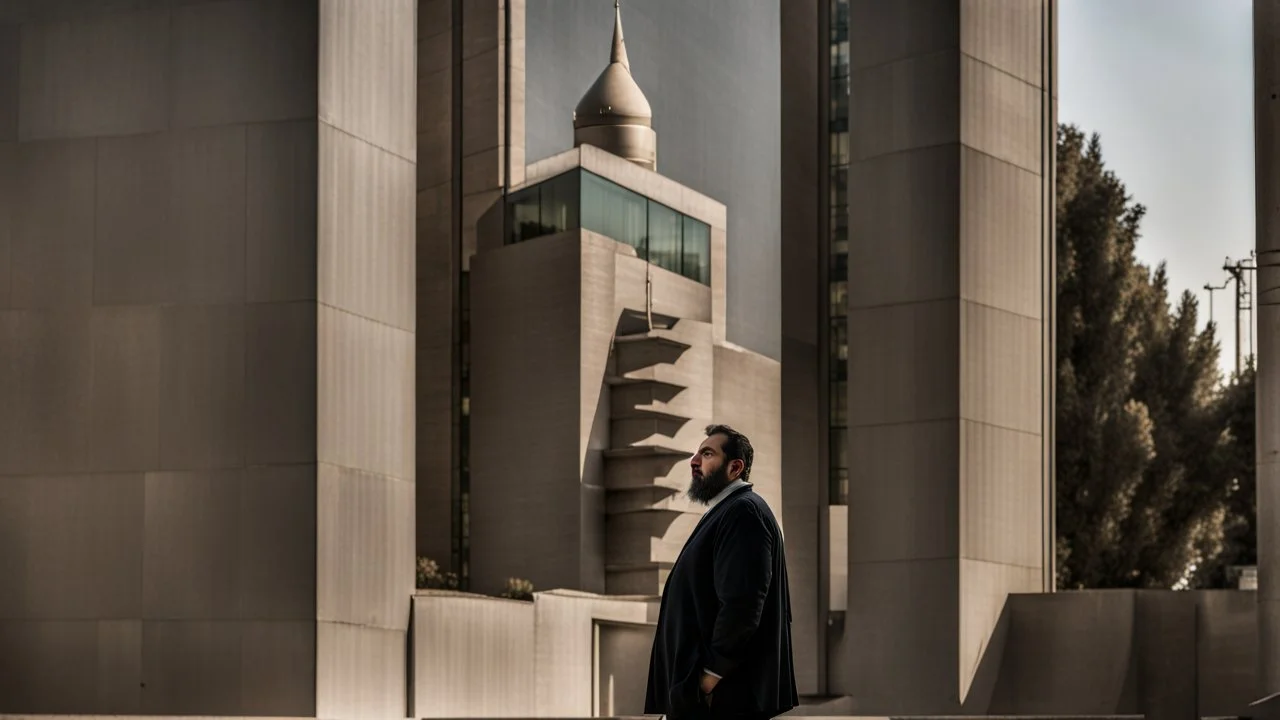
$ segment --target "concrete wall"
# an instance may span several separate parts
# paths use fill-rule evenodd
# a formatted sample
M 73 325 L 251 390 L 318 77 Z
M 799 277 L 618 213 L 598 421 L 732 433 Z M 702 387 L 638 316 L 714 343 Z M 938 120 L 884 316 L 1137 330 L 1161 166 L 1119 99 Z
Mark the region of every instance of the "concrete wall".
M 1258 583 L 1261 678 L 1260 697 L 1280 692 L 1280 530 L 1280 433 L 1280 316 L 1280 306 L 1267 302 L 1258 307 L 1257 384 L 1257 505 Z M 1256 251 L 1259 258 L 1257 276 L 1259 298 L 1280 288 L 1280 267 L 1273 261 L 1280 246 L 1280 169 L 1275 162 L 1280 144 L 1280 62 L 1280 3 L 1275 0 L 1255 0 L 1253 4 L 1256 210 L 1257 214 Z
M 928 13 L 915 12 L 913 3 L 851 2 L 851 166 L 849 361 L 850 463 L 848 645 L 852 653 L 853 692 L 871 713 L 948 713 L 963 704 L 1009 593 L 1040 591 L 1045 585 L 1048 469 L 1045 460 L 1046 380 L 1052 361 L 1044 327 L 1051 242 L 1046 186 L 1052 176 L 1050 74 L 1042 40 L 1052 28 L 1052 2 L 992 3 L 944 2 Z
M 317 482 L 316 713 L 327 718 L 402 717 L 405 711 L 408 598 L 413 589 L 415 464 L 414 443 L 415 292 L 414 191 L 416 174 L 414 0 L 368 3 L 357 0 L 320 0 L 318 289 Z
M 413 704 L 409 715 L 416 718 L 507 717 L 527 717 L 531 715 L 530 699 L 534 696 L 534 649 L 535 631 L 533 603 L 497 598 L 427 591 L 414 596 L 413 604 Z
M 1130 714 L 1183 719 L 1244 715 L 1248 704 L 1256 699 L 1257 617 L 1252 593 L 1236 591 L 1089 591 L 1011 596 L 997 635 L 1005 636 L 984 659 L 965 712 L 996 714 L 1116 715 Z
M 538 592 L 531 603 L 441 591 L 420 591 L 414 598 L 414 698 L 413 717 L 495 718 L 594 717 L 598 707 L 611 707 L 614 715 L 633 716 L 641 714 L 658 605 L 657 597 L 602 596 L 570 591 Z
M 779 334 L 780 138 L 779 2 L 744 2 L 727 12 L 720 0 L 655 0 L 622 5 L 622 21 L 632 73 L 652 106 L 658 139 L 658 172 L 725 204 L 729 210 L 728 288 L 733 300 L 727 312 L 728 340 L 775 358 L 780 358 Z M 592 0 L 560 0 L 529 4 L 525 15 L 527 85 L 525 115 L 528 160 L 535 161 L 573 147 L 572 111 L 608 60 L 613 21 L 611 3 Z
M 455 22 L 453 0 L 420 0 L 418 10 L 416 261 L 417 307 L 415 393 L 416 435 L 416 553 L 433 559 L 446 569 L 452 566 L 454 479 L 458 464 L 456 416 L 461 379 L 455 366 L 459 308 L 460 240 L 460 209 L 456 205 L 456 191 L 460 190 L 454 146 L 462 124 L 455 122 L 454 90 L 459 89 L 455 53 Z
M 827 378 L 822 346 L 825 294 L 819 290 L 823 281 L 821 258 L 827 254 L 823 176 L 827 173 L 823 142 L 826 131 L 821 110 L 822 88 L 826 83 L 817 48 L 829 47 L 820 18 L 828 12 L 828 0 L 790 0 L 780 3 L 782 96 L 781 141 L 781 394 L 783 486 L 781 518 L 787 527 L 788 569 L 792 582 L 794 660 L 799 691 L 803 696 L 825 692 L 825 644 L 827 605 L 823 588 L 834 582 L 823 571 L 828 547 L 834 549 L 836 541 L 827 534 L 827 466 L 825 462 L 827 413 L 820 401 L 826 394 Z
M 407 598 L 412 586 L 412 377 L 414 324 L 411 225 L 413 163 L 412 4 L 260 0 L 108 4 L 8 2 L 0 10 L 0 343 L 0 395 L 0 571 L 10 580 L 0 587 L 0 711 L 248 715 L 403 716 Z
M 623 623 L 595 621 L 596 643 L 595 699 L 594 715 L 598 717 L 614 717 L 622 715 L 640 715 L 644 711 L 648 677 L 648 665 L 655 639 L 656 623 Z
M 0 611 L 0 710 L 13 712 L 311 714 L 316 703 L 316 236 L 318 3 L 272 1 L 169 4 L 112 12 L 93 2 L 3 4 L 0 29 L 0 278 L 0 397 Z
M 505 184 L 518 185 L 524 177 L 524 0 L 420 0 L 417 20 L 419 41 L 417 130 L 419 145 L 418 201 L 417 208 L 418 280 L 417 302 L 421 323 L 417 333 L 417 469 L 424 479 L 417 500 L 417 552 L 450 567 L 454 538 L 461 539 L 463 438 L 461 404 L 465 368 L 461 346 L 466 332 L 464 276 L 476 251 L 480 220 L 498 202 Z M 506 35 L 509 8 L 510 38 Z
M 755 491 L 765 499 L 786 532 L 783 512 L 783 489 L 782 476 L 780 363 L 764 356 L 732 346 L 718 345 L 714 347 L 714 421 L 730 424 L 752 440 L 754 456 L 751 478 Z
M 582 245 L 576 232 L 515 245 L 475 257 L 472 273 L 472 442 L 471 559 L 472 589 L 484 592 L 500 592 L 509 576 L 528 578 L 537 588 L 582 587 L 583 524 L 586 520 L 580 460 L 581 310 Z
M 595 679 L 601 675 L 595 650 L 595 626 L 598 621 L 629 625 L 655 626 L 660 603 L 656 597 L 600 596 L 568 591 L 553 591 L 537 595 L 535 602 L 535 698 L 538 717 L 582 717 L 592 715 Z M 622 656 L 613 658 L 618 664 L 603 668 L 605 675 L 647 675 L 649 657 L 647 652 L 631 658 L 629 665 Z M 620 706 L 615 709 L 622 715 L 639 715 L 643 708 Z M 634 642 L 630 646 L 637 648 L 641 645 Z

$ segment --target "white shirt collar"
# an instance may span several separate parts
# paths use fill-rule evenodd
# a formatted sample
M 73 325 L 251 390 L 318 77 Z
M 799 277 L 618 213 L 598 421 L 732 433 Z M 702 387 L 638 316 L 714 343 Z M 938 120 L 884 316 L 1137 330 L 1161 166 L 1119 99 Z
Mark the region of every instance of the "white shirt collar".
M 707 508 L 708 512 L 729 495 L 740 488 L 751 485 L 747 481 L 740 479 L 731 482 L 724 488 L 713 498 L 708 503 Z

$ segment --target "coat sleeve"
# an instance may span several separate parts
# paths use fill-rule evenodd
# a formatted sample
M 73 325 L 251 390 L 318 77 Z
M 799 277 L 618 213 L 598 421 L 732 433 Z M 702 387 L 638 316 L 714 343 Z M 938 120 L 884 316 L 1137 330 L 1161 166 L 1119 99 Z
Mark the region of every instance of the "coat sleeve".
M 740 503 L 723 518 L 715 536 L 713 562 L 714 585 L 719 605 L 710 646 L 711 656 L 705 670 L 722 677 L 728 677 L 743 660 L 751 640 L 759 626 L 772 578 L 774 543 L 770 532 L 755 507 L 748 503 Z

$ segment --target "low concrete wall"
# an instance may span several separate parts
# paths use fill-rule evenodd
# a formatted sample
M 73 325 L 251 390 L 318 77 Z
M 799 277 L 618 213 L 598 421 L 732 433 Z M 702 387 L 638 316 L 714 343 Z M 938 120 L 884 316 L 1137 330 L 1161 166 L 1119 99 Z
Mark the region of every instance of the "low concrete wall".
M 1257 632 L 1255 594 L 1242 591 L 1202 591 L 1112 590 L 1009 596 L 997 633 L 1005 640 L 988 648 L 964 711 L 992 715 L 1117 715 L 1140 714 L 1168 719 L 1245 715 L 1248 704 L 1256 699 Z
M 649 656 L 659 604 L 657 596 L 604 596 L 571 591 L 536 592 L 533 603 L 456 592 L 420 590 L 413 599 L 413 677 L 412 716 L 418 718 L 481 718 L 592 717 L 602 712 L 608 715 L 638 715 L 642 711 Z
M 467 594 L 429 592 L 416 594 L 413 601 L 412 716 L 420 718 L 462 717 L 515 717 L 528 715 L 530 699 L 534 696 L 534 603 Z

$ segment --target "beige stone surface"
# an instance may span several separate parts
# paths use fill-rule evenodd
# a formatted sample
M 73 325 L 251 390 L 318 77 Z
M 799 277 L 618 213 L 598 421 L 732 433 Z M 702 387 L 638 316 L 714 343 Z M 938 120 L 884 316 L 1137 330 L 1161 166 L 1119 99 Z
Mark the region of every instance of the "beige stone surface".
M 17 144 L 14 213 L 10 253 L 10 308 L 87 306 L 91 301 L 93 289 L 93 241 L 95 210 L 95 142 L 90 140 L 51 140 Z
M 1043 133 L 1043 107 L 1041 90 L 1001 70 L 962 54 L 960 61 L 961 106 L 960 111 L 961 143 L 1033 173 L 1041 173 Z
M 388 0 L 372 5 L 356 0 L 320 0 L 318 113 L 321 121 L 413 163 L 416 158 L 417 118 L 415 24 L 417 0 Z
M 851 0 L 849 16 L 859 18 L 862 22 L 850 23 L 850 67 L 857 69 L 889 64 L 900 60 L 956 47 L 963 4 L 949 0 L 933 3 L 883 3 L 876 0 Z
M 829 487 L 823 454 L 826 419 L 821 403 L 828 383 L 821 367 L 822 302 L 828 299 L 813 290 L 823 281 L 819 259 L 827 253 L 826 231 L 830 221 L 813 200 L 823 197 L 826 172 L 823 86 L 823 60 L 813 49 L 823 36 L 824 3 L 819 0 L 795 0 L 780 4 L 780 58 L 782 114 L 780 120 L 781 245 L 780 249 L 781 409 L 782 507 L 774 510 L 787 529 L 787 556 L 793 608 L 792 638 L 797 688 L 801 696 L 833 692 L 828 686 L 828 609 L 837 598 L 847 597 L 847 564 L 835 556 L 847 557 L 847 535 L 836 538 L 838 515 L 847 531 L 847 507 L 832 508 L 825 500 Z
M 597 717 L 614 717 L 639 714 L 644 712 L 648 678 L 647 666 L 654 642 L 656 625 L 652 623 L 625 623 L 596 621 L 594 629 L 596 634 L 597 660 L 593 680 L 596 702 L 593 710 Z
M 1195 641 L 1194 664 L 1197 672 L 1196 695 L 1201 713 L 1248 713 L 1241 706 L 1266 695 L 1258 671 L 1262 642 L 1259 634 L 1260 622 L 1264 614 L 1275 611 L 1275 605 L 1259 601 L 1255 592 L 1198 592 L 1196 598 L 1194 632 Z
M 245 351 L 245 307 L 241 305 L 202 306 L 171 305 L 163 307 L 161 319 L 160 427 L 160 468 L 176 470 L 233 467 L 244 463 Z
M 80 18 L 64 23 L 28 23 L 20 29 L 20 91 L 18 109 L 20 136 L 23 140 L 142 133 L 168 129 L 171 74 L 182 66 L 171 67 L 168 48 L 170 13 L 161 8 L 94 18 Z
M 1041 486 L 1026 479 L 1037 477 L 1041 471 L 1041 443 L 1038 435 L 1006 429 L 964 419 L 959 424 L 960 436 L 959 551 L 962 558 L 1026 568 L 1041 568 L 1042 556 L 1039 541 L 1041 530 Z M 1019 590 L 1030 593 L 1034 589 Z
M 265 0 L 204 3 L 24 2 L 0 57 L 0 238 L 0 361 L 11 370 L 0 378 L 0 513 L 15 536 L 0 553 L 0 567 L 22 584 L 0 587 L 0 711 L 311 716 L 318 708 L 330 717 L 405 716 L 403 671 L 413 551 L 413 325 L 414 59 L 411 22 L 371 22 L 382 8 L 349 3 L 341 31 L 395 29 L 408 43 L 361 46 L 391 52 L 369 83 L 371 57 L 352 46 L 320 52 L 320 19 L 335 3 Z M 405 130 L 409 159 L 379 165 L 378 149 L 328 124 L 318 129 L 318 90 L 358 86 L 357 108 Z M 320 604 L 357 638 L 339 642 L 316 625 Z M 361 478 L 346 484 L 326 480 L 336 466 Z M 396 199 L 387 206 L 342 178 Z M 384 89 L 383 79 L 408 78 L 407 91 Z
M 406 569 L 413 569 L 413 516 L 405 510 L 413 507 L 413 483 L 322 463 L 317 470 L 316 569 L 315 615 L 319 621 L 350 624 L 360 627 L 404 631 L 408 626 L 409 606 L 406 600 L 413 590 L 413 577 Z
M 241 0 L 233 2 L 183 4 L 172 8 L 171 27 L 169 119 L 172 127 L 190 127 L 237 123 L 278 121 L 316 117 L 318 96 L 319 8 L 315 2 L 268 0 Z
M 1280 416 L 1275 399 L 1280 391 L 1277 360 L 1280 355 L 1280 306 L 1262 302 L 1257 312 L 1257 487 L 1259 651 L 1258 695 L 1264 696 L 1280 691 L 1280 570 L 1280 480 Z M 1260 260 L 1257 280 L 1262 297 L 1276 287 L 1280 271 L 1269 261 L 1280 248 L 1280 178 L 1275 162 L 1280 124 L 1280 105 L 1275 101 L 1280 88 L 1280 4 L 1270 0 L 1258 0 L 1253 4 L 1254 52 L 1254 105 L 1257 229 L 1255 243 Z
M 852 507 L 846 505 L 830 505 L 826 507 L 830 548 L 827 560 L 828 588 L 829 595 L 825 606 L 832 612 L 845 612 L 848 608 L 848 572 L 850 555 L 849 530 Z M 794 547 L 795 537 L 800 534 L 804 528 L 793 523 L 791 532 L 788 538 L 789 547 Z M 791 570 L 792 558 L 789 553 L 788 560 L 788 575 L 795 574 Z M 792 590 L 794 607 L 796 591 Z M 793 643 L 794 641 L 794 620 L 793 622 Z
M 557 591 L 539 594 L 535 602 L 535 698 L 538 715 L 544 717 L 564 717 L 587 716 L 592 715 L 592 693 L 598 668 L 593 667 L 594 622 L 605 621 L 633 624 L 656 624 L 658 608 L 657 598 L 648 597 L 593 597 L 587 594 Z M 633 658 L 630 666 L 604 669 L 617 674 L 647 672 L 648 657 Z M 638 714 L 642 708 L 620 708 L 627 714 Z
M 851 308 L 849 312 L 849 415 L 851 427 L 949 419 L 959 415 L 960 379 L 959 356 L 961 337 L 959 318 L 960 306 L 954 299 L 928 302 L 888 305 L 870 308 Z M 851 461 L 851 466 L 856 467 L 859 461 Z
M 1043 55 L 1045 45 L 1042 27 L 1044 9 L 1048 0 L 1029 0 L 1025 2 L 1010 3 L 999 0 L 963 0 L 960 5 L 960 50 L 981 62 L 1008 73 L 1037 88 L 1044 88 Z
M 324 621 L 315 624 L 315 713 L 318 718 L 401 718 L 407 715 L 407 633 L 405 629 L 394 630 L 337 622 Z
M 960 401 L 962 417 L 1003 428 L 1039 435 L 1041 429 L 1041 399 L 1043 366 L 1048 360 L 1042 356 L 1040 321 L 966 301 L 960 303 L 960 331 L 962 339 L 960 358 Z
M 716 345 L 714 356 L 715 399 L 712 416 L 713 422 L 730 424 L 753 440 L 754 457 L 751 478 L 755 490 L 767 503 L 782 526 L 783 464 L 781 441 L 781 367 L 779 362 L 747 350 L 730 346 Z
M 997 625 L 1012 593 L 1038 593 L 1041 589 L 1042 575 L 1040 567 L 1029 567 L 962 557 L 959 562 L 960 601 L 959 614 L 959 696 L 963 702 L 972 700 L 971 691 L 979 665 L 986 657 L 993 644 L 998 642 Z M 1030 552 L 1038 556 L 1040 547 L 1035 542 L 1025 542 Z M 1038 521 L 1038 513 L 1031 515 Z
M 502 717 L 527 717 L 536 715 L 536 708 L 529 705 L 535 694 L 535 628 L 533 603 L 498 598 L 429 592 L 417 594 L 413 599 L 413 706 L 411 716 L 419 718 Z
M 1051 159 L 1052 122 L 1043 97 L 1049 70 L 1042 56 L 1044 28 L 1052 29 L 1054 8 L 1042 2 L 1007 8 L 984 0 L 959 0 L 932 5 L 851 3 L 851 193 L 872 199 L 851 210 L 849 349 L 850 489 L 848 617 L 838 643 L 850 654 L 848 690 L 858 699 L 858 712 L 950 713 L 990 695 L 992 652 L 1002 641 L 1001 615 L 1010 594 L 1043 590 L 1052 553 L 1048 526 L 1051 480 L 1052 332 L 1041 319 L 1052 316 L 1046 286 L 1052 276 L 1051 185 L 1040 173 Z M 928 615 L 930 633 L 914 627 L 891 649 L 877 633 L 899 634 Z M 922 600 L 923 588 L 941 584 L 947 593 Z
M 303 301 L 290 303 L 265 303 L 248 305 L 245 319 L 245 361 L 246 384 L 245 407 L 245 454 L 248 465 L 307 463 L 315 461 L 317 449 L 317 320 L 315 303 Z
M 318 460 L 340 467 L 356 469 L 410 482 L 415 478 L 413 422 L 414 342 L 413 334 L 321 304 L 317 321 L 318 384 L 317 409 Z
M 889 562 L 957 556 L 962 517 L 956 511 L 961 498 L 959 428 L 956 420 L 933 421 L 858 427 L 851 428 L 850 456 L 859 460 L 851 463 L 847 526 L 848 540 L 845 549 L 851 562 Z M 832 534 L 832 555 L 838 551 Z
M 22 623 L 29 620 L 52 621 L 70 618 L 140 618 L 142 609 L 144 526 L 144 482 L 142 474 L 5 477 L 0 483 L 0 516 L 11 537 L 25 539 L 23 546 L 8 542 L 0 552 L 0 570 L 10 578 L 0 596 L 0 617 L 9 621 L 8 632 L 23 634 Z M 0 645 L 5 649 L 2 662 L 14 665 L 22 655 L 14 653 L 12 646 Z M 48 563 L 64 570 L 51 574 L 40 569 Z M 97 537 L 114 537 L 114 543 L 94 542 Z M 34 682 L 45 682 L 27 675 Z
M 1045 283 L 1043 277 L 1039 237 L 1043 230 L 1040 201 L 1043 184 L 1039 175 L 1000 161 L 968 146 L 960 150 L 960 176 L 961 189 L 959 274 L 951 267 L 950 276 L 958 279 L 961 296 L 976 304 L 996 308 L 1037 320 L 1043 315 Z
M 867 563 L 852 561 L 849 565 L 848 610 L 845 617 L 843 645 L 849 653 L 847 692 L 859 701 L 859 714 L 896 714 L 955 713 L 959 708 L 959 629 L 958 617 L 960 595 L 958 559 L 941 559 Z M 850 551 L 855 550 L 850 532 Z
M 414 329 L 415 302 L 414 265 L 415 172 L 413 162 L 386 151 L 322 122 L 319 133 L 319 215 L 317 223 L 318 301 L 411 333 Z
M 92 426 L 91 430 L 93 463 L 104 470 L 141 470 L 157 467 L 159 459 L 159 384 L 154 381 L 160 372 L 161 310 L 154 306 L 96 308 L 92 318 L 92 344 L 93 382 L 91 406 Z
M 508 577 L 523 576 L 539 587 L 577 587 L 581 581 L 579 560 L 582 549 L 582 508 L 580 384 L 581 342 L 579 291 L 581 248 L 577 238 L 566 235 L 512 246 L 476 256 L 472 278 L 472 479 L 471 530 L 474 541 L 471 553 L 472 589 L 487 592 L 501 592 Z
M 15 222 L 17 191 L 17 142 L 0 142 L 0 308 L 8 308 L 10 303 L 11 273 L 11 253 Z
M 863 99 L 850 105 L 851 158 L 854 162 L 886 154 L 958 142 L 961 136 L 960 117 L 960 89 L 957 84 L 961 58 L 954 52 L 933 52 L 860 69 L 851 69 L 851 96 Z
M 462 265 L 454 229 L 454 186 L 464 178 L 454 178 L 453 155 L 454 26 L 453 5 L 447 0 L 425 0 L 417 5 L 417 91 L 416 306 L 415 358 L 416 491 L 416 553 L 450 567 L 454 529 L 452 486 L 456 463 L 455 439 L 457 435 L 455 391 L 458 385 L 454 363 L 455 308 L 460 290 L 459 275 Z
M 954 145 L 944 145 L 875 157 L 849 167 L 850 196 L 866 200 L 850 204 L 850 230 L 848 291 L 853 307 L 924 301 L 955 297 L 960 279 L 957 267 L 963 246 L 938 243 L 938 237 L 955 237 L 964 218 L 955 212 L 956 198 L 960 191 L 960 153 Z M 869 241 L 873 238 L 894 238 L 890 241 Z
M 318 146 L 318 123 L 311 119 L 293 122 L 252 125 L 247 128 L 247 178 L 246 299 L 251 302 L 316 300 L 317 178 Z

